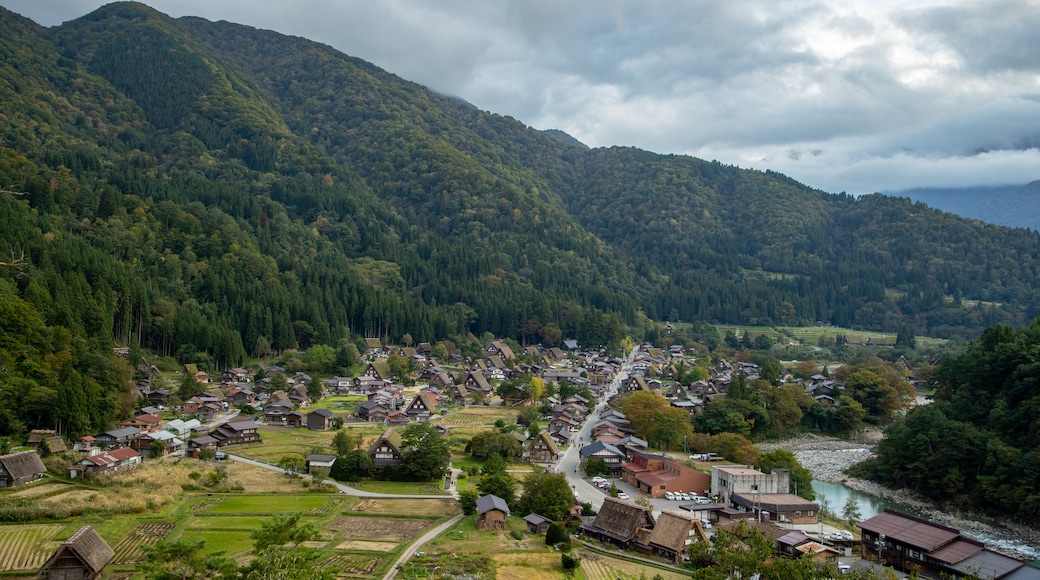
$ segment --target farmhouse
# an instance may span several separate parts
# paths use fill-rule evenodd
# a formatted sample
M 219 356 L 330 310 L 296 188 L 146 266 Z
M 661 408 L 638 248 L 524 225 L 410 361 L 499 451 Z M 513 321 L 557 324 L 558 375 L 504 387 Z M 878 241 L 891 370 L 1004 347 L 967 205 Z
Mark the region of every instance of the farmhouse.
M 586 523 L 580 526 L 579 530 L 582 534 L 602 542 L 613 543 L 623 550 L 631 546 L 641 532 L 648 531 L 654 527 L 655 522 L 650 508 L 610 497 L 605 497 L 599 512 L 591 524 Z
M 636 549 L 643 553 L 662 557 L 673 562 L 680 562 L 685 559 L 687 547 L 696 541 L 709 542 L 708 537 L 702 529 L 698 520 L 691 515 L 665 509 L 661 514 L 645 542 L 636 542 Z
M 27 483 L 40 479 L 46 473 L 46 469 L 36 451 L 23 451 L 16 453 L 0 456 L 0 487 L 10 487 Z
M 402 454 L 400 448 L 401 440 L 399 435 L 393 428 L 389 428 L 369 447 L 368 454 L 373 461 L 375 467 L 392 466 L 397 466 L 402 464 Z
M 437 402 L 437 396 L 429 391 L 422 391 L 409 403 L 404 412 L 413 420 L 420 422 L 427 422 L 436 410 Z
M 251 420 L 246 420 L 227 423 L 223 425 L 210 435 L 219 441 L 218 446 L 222 447 L 228 445 L 260 441 L 260 436 L 258 430 L 260 425 Z
M 551 463 L 559 460 L 559 448 L 548 432 L 543 430 L 538 433 L 532 441 L 530 445 L 529 456 L 529 461 L 540 463 Z
M 38 572 L 38 577 L 45 580 L 95 580 L 101 577 L 107 564 L 111 561 L 115 554 L 113 550 L 91 526 L 83 526 L 65 541 L 44 564 Z
M 123 428 L 108 431 L 96 436 L 96 441 L 98 445 L 104 448 L 121 447 L 126 447 L 141 436 L 142 432 L 137 427 L 125 427 Z
M 506 517 L 511 513 L 505 500 L 497 496 L 489 494 L 479 497 L 477 501 L 478 518 L 477 525 L 478 530 L 485 531 L 505 531 L 507 527 Z

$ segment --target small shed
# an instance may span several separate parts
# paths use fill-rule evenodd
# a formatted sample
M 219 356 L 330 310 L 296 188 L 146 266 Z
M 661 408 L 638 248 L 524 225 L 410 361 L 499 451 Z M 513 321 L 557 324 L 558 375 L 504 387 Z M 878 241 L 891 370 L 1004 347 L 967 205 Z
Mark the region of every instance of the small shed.
M 536 534 L 545 533 L 549 527 L 553 522 L 549 519 L 536 513 L 531 513 L 523 518 L 527 524 L 527 530 L 529 533 Z
M 83 526 L 61 545 L 40 569 L 38 577 L 47 580 L 95 580 L 101 577 L 106 566 L 114 556 L 114 551 L 91 526 Z
M 328 430 L 331 426 L 331 421 L 333 417 L 333 413 L 327 409 L 318 409 L 306 414 L 306 420 L 307 428 L 311 430 Z
M 507 527 L 506 517 L 510 514 L 510 510 L 505 500 L 497 496 L 489 494 L 479 497 L 477 501 L 478 517 L 477 526 L 478 530 L 485 531 L 505 531 Z
M 308 474 L 315 468 L 326 468 L 331 469 L 337 457 L 335 454 L 311 454 L 306 457 Z

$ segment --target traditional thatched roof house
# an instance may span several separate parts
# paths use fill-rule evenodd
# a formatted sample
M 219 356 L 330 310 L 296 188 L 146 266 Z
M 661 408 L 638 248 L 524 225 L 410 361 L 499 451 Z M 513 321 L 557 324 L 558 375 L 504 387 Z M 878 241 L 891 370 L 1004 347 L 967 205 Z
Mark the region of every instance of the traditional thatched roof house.
M 27 483 L 40 479 L 47 471 L 36 451 L 29 450 L 0 456 L 0 487 L 10 487 Z
M 627 549 L 635 540 L 638 534 L 642 531 L 651 529 L 656 525 L 650 508 L 606 496 L 598 514 L 592 524 L 583 524 L 578 530 L 583 534 L 603 542 L 612 543 L 623 549 Z
M 62 544 L 39 570 L 38 576 L 46 580 L 95 580 L 101 577 L 105 567 L 114 556 L 114 551 L 91 526 L 83 526 L 71 536 Z
M 662 557 L 673 562 L 680 562 L 685 560 L 687 547 L 697 540 L 707 542 L 708 538 L 702 529 L 698 520 L 690 514 L 668 510 L 664 510 L 661 514 L 652 530 L 649 534 L 645 543 L 636 544 L 637 551 Z
M 497 496 L 489 494 L 479 497 L 477 501 L 478 518 L 477 525 L 478 530 L 485 531 L 504 531 L 508 528 L 506 518 L 510 514 L 510 510 L 505 500 Z
M 376 467 L 391 466 L 401 465 L 402 461 L 402 454 L 400 449 L 401 441 L 399 434 L 392 428 L 388 428 L 383 433 L 369 448 L 368 454 Z
M 560 454 L 558 446 L 548 432 L 543 430 L 538 433 L 532 440 L 529 449 L 528 457 L 530 461 L 540 463 L 551 463 L 558 460 Z

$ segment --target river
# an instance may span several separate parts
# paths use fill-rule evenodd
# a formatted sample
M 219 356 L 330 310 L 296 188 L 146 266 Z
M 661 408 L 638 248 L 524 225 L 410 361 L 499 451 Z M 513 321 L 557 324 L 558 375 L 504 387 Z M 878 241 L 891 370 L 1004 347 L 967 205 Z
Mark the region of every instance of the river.
M 891 509 L 930 520 L 928 515 L 916 507 L 876 497 L 838 484 L 813 480 L 812 484 L 817 496 L 816 501 L 821 507 L 840 517 L 847 502 L 851 499 L 857 503 L 862 520 L 868 519 L 882 512 L 886 509 Z M 982 542 L 991 547 L 1014 551 L 1030 559 L 1040 559 L 1040 546 L 1031 544 L 1023 539 L 1012 539 L 978 530 L 961 529 L 962 534 L 966 536 Z M 992 526 L 993 521 L 974 520 Z

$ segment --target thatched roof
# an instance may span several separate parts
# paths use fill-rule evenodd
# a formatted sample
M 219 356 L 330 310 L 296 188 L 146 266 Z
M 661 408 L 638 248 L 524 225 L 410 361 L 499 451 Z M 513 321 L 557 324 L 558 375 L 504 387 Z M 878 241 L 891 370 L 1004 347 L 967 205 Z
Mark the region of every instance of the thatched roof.
M 400 435 L 391 427 L 386 429 L 378 439 L 372 443 L 368 450 L 368 454 L 373 455 L 381 444 L 386 443 L 390 445 L 399 456 L 401 453 L 400 449 L 401 441 Z
M 605 497 L 604 502 L 593 523 L 594 528 L 617 538 L 627 540 L 635 537 L 639 529 L 654 526 L 654 519 L 652 515 L 651 508 L 642 506 L 611 497 Z
M 660 515 L 657 522 L 648 538 L 648 543 L 680 553 L 684 549 L 686 540 L 690 537 L 690 532 L 696 524 L 696 518 L 689 514 L 669 510 L 665 510 Z
M 536 435 L 536 440 L 541 439 L 543 442 L 550 450 L 553 454 L 558 455 L 560 452 L 558 447 L 555 441 L 547 431 L 543 430 Z
M 36 451 L 23 451 L 16 453 L 0 456 L 0 464 L 3 468 L 10 476 L 14 480 L 30 477 L 36 474 L 41 474 L 46 472 L 46 468 L 40 458 Z
M 60 435 L 47 438 L 44 442 L 47 450 L 51 453 L 62 453 L 68 451 L 68 448 L 64 440 Z
M 48 569 L 63 555 L 72 555 L 96 575 L 103 569 L 114 556 L 114 551 L 96 531 L 90 526 L 83 526 L 63 543 L 40 569 L 40 576 L 46 577 Z

